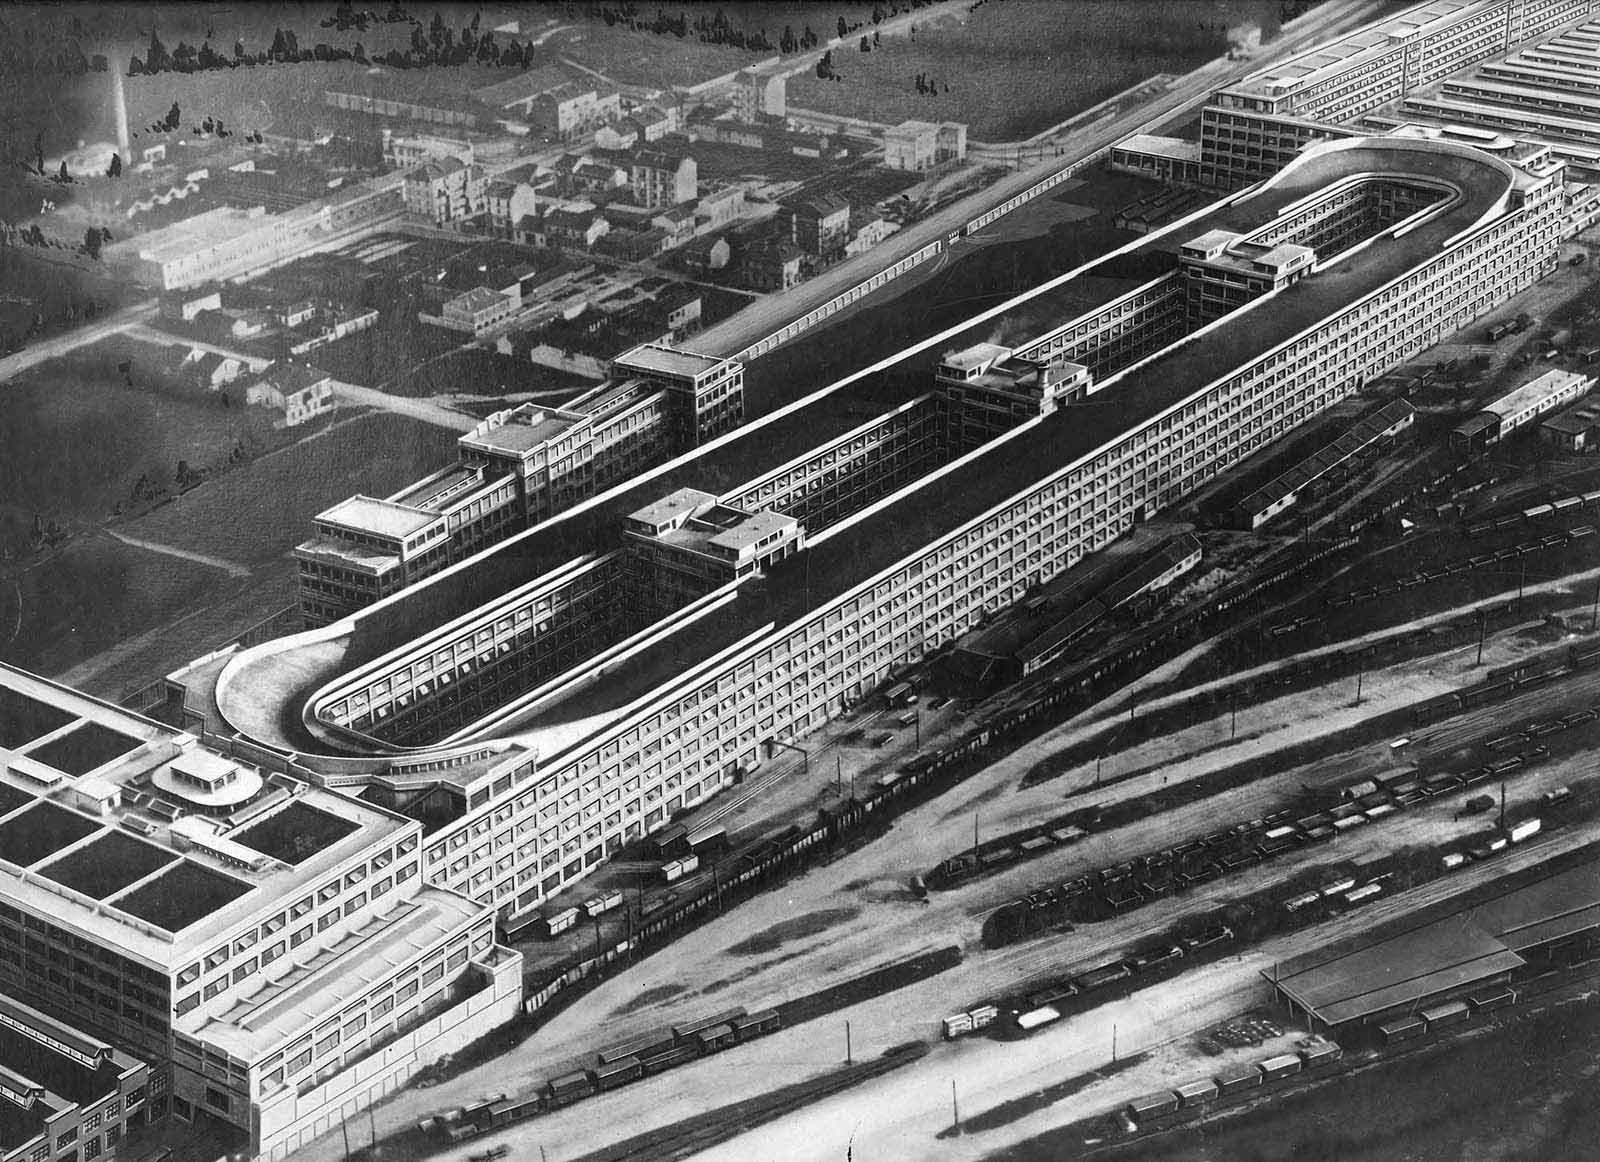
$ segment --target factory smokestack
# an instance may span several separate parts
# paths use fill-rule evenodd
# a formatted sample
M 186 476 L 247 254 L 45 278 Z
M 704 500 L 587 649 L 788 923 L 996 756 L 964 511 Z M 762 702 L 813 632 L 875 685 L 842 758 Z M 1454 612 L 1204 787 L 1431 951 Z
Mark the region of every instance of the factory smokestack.
M 121 62 L 117 62 L 110 71 L 112 76 L 114 111 L 116 122 L 116 138 L 118 152 L 126 165 L 131 165 L 129 128 L 126 102 L 124 90 L 123 69 Z

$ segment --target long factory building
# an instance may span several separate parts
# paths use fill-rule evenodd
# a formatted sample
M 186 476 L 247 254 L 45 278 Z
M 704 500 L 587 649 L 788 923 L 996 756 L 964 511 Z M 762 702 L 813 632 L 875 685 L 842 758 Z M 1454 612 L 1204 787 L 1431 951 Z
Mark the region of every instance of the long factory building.
M 1361 386 L 1497 306 L 1555 268 L 1562 214 L 1562 165 L 1537 148 L 1509 160 L 1417 132 L 1316 144 L 1278 174 L 1018 300 L 948 340 L 930 366 L 915 360 L 843 380 L 340 622 L 189 667 L 171 678 L 189 713 L 215 734 L 294 754 L 332 785 L 398 815 L 426 819 L 422 870 L 427 881 L 505 914 L 540 905 L 632 840 L 729 785 L 738 771 L 842 712 L 882 683 Z M 1032 337 L 1008 347 L 990 340 L 1025 327 Z
M 1595 159 L 1593 124 L 1584 130 L 1582 113 L 1561 112 L 1551 103 L 1528 105 L 1531 95 L 1518 94 L 1528 111 L 1520 121 L 1501 112 L 1498 119 L 1472 106 L 1473 93 L 1451 106 L 1413 93 L 1434 91 L 1446 79 L 1568 25 L 1581 25 L 1595 10 L 1595 0 L 1427 0 L 1261 69 L 1218 91 L 1202 111 L 1200 141 L 1144 136 L 1124 141 L 1113 154 L 1113 164 L 1188 184 L 1234 189 L 1257 181 L 1285 166 L 1308 143 L 1381 132 L 1401 121 L 1442 120 L 1441 129 L 1496 149 L 1510 147 L 1512 140 L 1469 127 L 1486 125 L 1522 137 L 1549 129 L 1548 118 L 1564 116 L 1574 119 L 1573 131 L 1554 133 L 1548 140 L 1577 163 Z M 1563 70 L 1593 62 L 1593 36 L 1580 27 L 1560 36 L 1558 47 L 1533 49 L 1540 63 L 1555 58 Z

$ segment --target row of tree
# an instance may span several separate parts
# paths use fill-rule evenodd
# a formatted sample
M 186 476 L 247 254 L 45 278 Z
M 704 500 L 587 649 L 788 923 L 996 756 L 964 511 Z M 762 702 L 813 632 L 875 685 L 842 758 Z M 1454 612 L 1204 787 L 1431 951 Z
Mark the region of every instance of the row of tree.
M 410 47 L 370 58 L 360 41 L 348 48 L 319 42 L 310 48 L 302 48 L 293 30 L 276 29 L 271 47 L 257 54 L 247 51 L 242 41 L 235 43 L 232 56 L 225 56 L 212 49 L 209 40 L 196 49 L 183 42 L 169 52 L 155 32 L 144 57 L 132 56 L 128 72 L 130 76 L 173 72 L 186 73 L 273 64 L 348 61 L 363 65 L 382 63 L 398 68 L 457 67 L 470 63 L 526 69 L 536 62 L 537 53 L 532 41 L 519 42 L 513 38 L 501 44 L 492 32 L 476 35 L 477 16 L 458 33 L 444 25 L 436 13 L 434 26 L 426 33 L 420 23 L 413 23 Z

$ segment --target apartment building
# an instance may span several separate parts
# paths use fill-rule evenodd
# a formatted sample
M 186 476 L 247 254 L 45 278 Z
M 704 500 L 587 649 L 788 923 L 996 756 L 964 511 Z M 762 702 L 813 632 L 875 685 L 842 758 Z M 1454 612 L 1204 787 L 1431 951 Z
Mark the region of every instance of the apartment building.
M 698 196 L 697 166 L 692 156 L 676 154 L 657 149 L 640 149 L 628 157 L 629 191 L 635 204 L 652 209 L 665 208 L 694 201 Z
M 453 157 L 444 157 L 424 164 L 406 175 L 403 186 L 404 203 L 408 213 L 434 225 L 443 225 L 475 217 L 488 211 L 484 174 L 477 165 L 463 163 Z
M 80 1103 L 76 1148 L 97 1157 L 119 1134 L 148 1118 L 225 1124 L 250 1155 L 276 1160 L 399 1086 L 417 1069 L 514 1016 L 520 1003 L 520 955 L 494 944 L 493 911 L 426 881 L 421 869 L 421 823 L 321 786 L 318 777 L 274 755 L 246 757 L 15 669 L 0 665 L 0 1029 L 0 1036 L 47 1034 L 81 1065 L 108 1061 L 117 1072 L 116 1090 Z M 76 1037 L 50 1031 L 44 1018 L 82 1030 Z
M 851 205 L 842 195 L 826 192 L 814 196 L 802 198 L 781 207 L 779 214 L 780 225 L 793 243 L 808 254 L 820 257 L 835 257 L 842 254 L 850 238 Z
M 866 422 L 820 397 L 778 424 L 706 453 L 705 479 L 756 463 L 758 436 L 769 465 L 740 485 L 697 488 L 688 470 L 621 525 L 622 550 L 572 561 L 573 541 L 537 527 L 517 542 L 517 561 L 550 561 L 543 575 L 381 657 L 360 656 L 317 672 L 318 689 L 299 704 L 320 732 L 376 755 L 464 746 L 512 733 L 539 756 L 529 786 L 491 794 L 424 837 L 424 868 L 438 868 L 439 882 L 503 910 L 528 908 L 569 885 L 622 845 L 731 783 L 738 771 L 866 698 L 885 680 L 1185 496 L 1284 433 L 1553 271 L 1563 216 L 1561 167 L 1532 170 L 1447 141 L 1403 135 L 1315 145 L 1263 186 L 1200 211 L 1135 245 L 1211 263 L 1228 252 L 1241 261 L 1286 245 L 1314 251 L 1305 273 L 1261 283 L 1228 314 L 1202 304 L 1177 340 L 1091 381 L 1046 352 L 1043 368 L 1019 362 L 1079 326 L 1073 318 L 1017 348 L 952 352 L 939 379 L 980 388 L 956 409 L 989 417 L 969 429 L 937 410 L 958 405 L 941 390 Z M 537 686 L 464 712 L 485 664 L 506 665 L 522 646 L 561 630 L 564 590 L 584 586 L 583 608 L 595 609 L 591 578 L 617 575 L 616 607 L 631 602 L 630 555 L 651 528 L 716 512 L 685 552 L 701 551 L 723 532 L 768 512 L 796 523 L 752 526 L 746 537 L 793 536 L 796 548 L 740 576 L 688 570 L 653 625 L 622 619 Z M 302 648 L 292 641 L 262 646 L 221 669 L 219 711 L 230 720 L 229 683 L 266 687 L 284 665 L 306 682 Z M 528 852 L 502 864 L 456 856 L 481 833 L 527 826 Z M 1087 286 L 1053 290 L 1080 320 L 1093 320 L 1124 292 Z M 453 589 L 437 582 L 425 602 L 387 607 L 386 625 L 412 614 L 437 618 Z M 457 692 L 446 715 L 419 690 L 449 680 Z M 404 735 L 388 742 L 390 715 L 408 714 Z M 1149 307 L 1163 321 L 1172 295 Z M 1234 236 L 1216 252 L 1214 230 Z
M 616 358 L 608 382 L 559 408 L 527 404 L 495 413 L 458 441 L 458 461 L 384 499 L 356 495 L 320 513 L 315 520 L 316 536 L 296 547 L 301 611 L 309 625 L 325 624 L 383 598 L 639 472 L 736 426 L 743 417 L 743 364 L 699 355 L 659 344 L 645 344 Z

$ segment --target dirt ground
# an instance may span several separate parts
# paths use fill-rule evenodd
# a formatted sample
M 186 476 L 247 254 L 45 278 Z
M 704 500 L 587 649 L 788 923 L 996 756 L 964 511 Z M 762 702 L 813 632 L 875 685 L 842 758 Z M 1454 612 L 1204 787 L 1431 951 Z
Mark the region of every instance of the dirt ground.
M 563 1154 L 594 1147 L 621 1132 L 615 1112 L 627 1108 L 630 1134 L 771 1086 L 814 1075 L 842 1058 L 843 1021 L 849 1019 L 858 1058 L 913 1037 L 934 1039 L 940 1016 L 1014 988 L 1019 981 L 1100 964 L 1190 913 L 1279 882 L 1311 862 L 1375 860 L 1398 847 L 1455 840 L 1482 824 L 1437 807 L 1414 810 L 1343 837 L 1334 851 L 1258 866 L 1181 897 L 1160 900 L 1120 920 L 985 952 L 976 940 L 985 913 L 1020 892 L 1213 828 L 1218 820 L 1256 817 L 1307 781 L 1342 782 L 1404 762 L 1383 742 L 1327 759 L 1106 834 L 918 904 L 903 887 L 905 877 L 967 841 L 974 802 L 998 830 L 1062 808 L 1059 787 L 1011 791 L 1026 770 L 1088 725 L 1087 716 L 1029 744 L 944 797 L 904 815 L 886 838 L 763 896 L 580 999 L 511 1055 L 432 1090 L 405 1093 L 376 1111 L 381 1131 L 482 1093 L 529 1086 L 599 1044 L 736 1003 L 755 1009 L 815 990 L 889 959 L 954 939 L 968 951 L 962 968 L 720 1057 L 528 1124 L 516 1138 Z M 1465 886 L 1486 872 L 1477 869 L 1460 878 L 1437 881 L 1315 930 L 1285 936 L 1071 1019 L 1023 1043 L 966 1042 L 936 1047 L 932 1058 L 948 1068 L 918 1067 L 745 1136 L 708 1159 L 821 1157 L 798 1143 L 845 1145 L 846 1118 L 879 1127 L 855 1139 L 864 1156 L 914 1159 L 971 1157 L 1216 1066 L 1190 1034 L 1260 1003 L 1259 971 L 1276 959 Z M 933 1142 L 931 1135 L 948 1124 L 949 1076 L 956 1075 L 963 1108 L 975 1113 L 1109 1062 L 1114 1025 L 1121 1053 L 1153 1050 L 1147 1061 L 982 1136 Z M 1475 657 L 1458 651 L 1371 675 L 1359 715 L 1371 714 L 1470 679 Z M 1261 710 L 1262 724 L 1287 741 L 1342 724 L 1351 693 L 1343 682 L 1279 699 Z M 1185 762 L 1182 739 L 1167 742 L 1163 769 L 1105 790 L 1113 798 L 1144 793 L 1168 780 L 1195 778 L 1264 744 L 1254 739 Z M 1513 795 L 1526 798 L 1586 772 L 1581 759 L 1536 768 L 1518 779 Z M 1486 643 L 1485 666 L 1516 656 L 1519 636 L 1511 631 Z M 1520 861 L 1579 841 L 1557 830 L 1540 847 L 1512 853 Z M 1509 715 L 1548 705 L 1547 691 L 1503 712 Z M 1585 688 L 1572 695 L 1593 701 L 1598 690 Z

